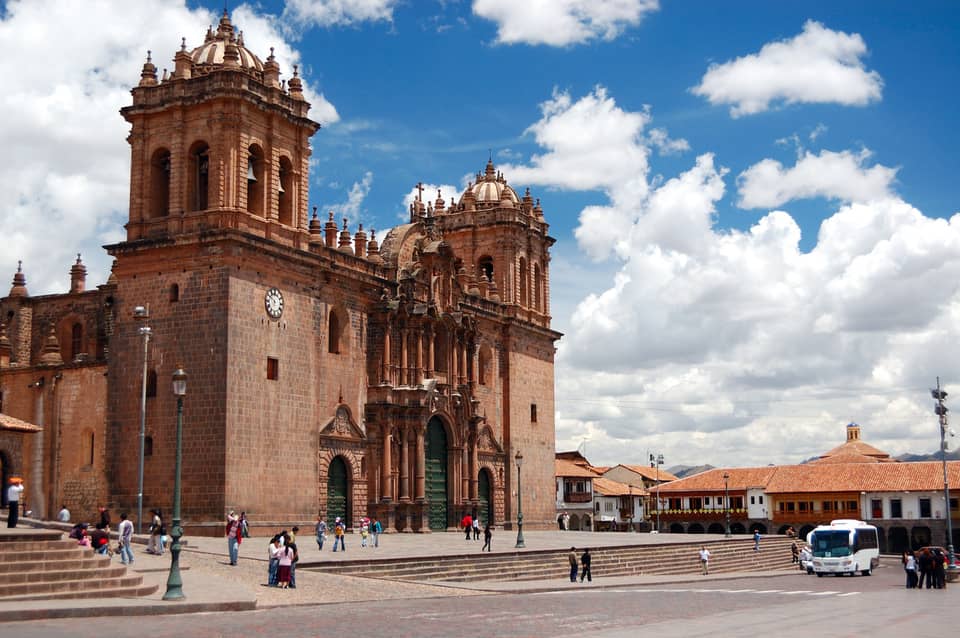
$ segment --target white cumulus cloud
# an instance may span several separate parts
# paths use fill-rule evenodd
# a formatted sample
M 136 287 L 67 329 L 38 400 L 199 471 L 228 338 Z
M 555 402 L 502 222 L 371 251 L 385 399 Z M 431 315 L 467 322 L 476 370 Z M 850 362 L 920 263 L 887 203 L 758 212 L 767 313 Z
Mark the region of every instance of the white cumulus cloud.
M 888 197 L 892 191 L 892 184 L 896 177 L 897 169 L 878 164 L 871 166 L 864 165 L 872 153 L 865 149 L 858 152 L 845 151 L 837 152 L 823 150 L 817 155 L 804 150 L 793 167 L 786 168 L 778 161 L 767 158 L 751 166 L 741 173 L 738 178 L 739 200 L 738 205 L 743 208 L 776 207 L 793 200 L 820 197 L 839 200 L 864 202 Z
M 694 94 L 707 98 L 711 104 L 730 104 L 733 118 L 769 110 L 772 103 L 835 103 L 850 106 L 863 106 L 881 99 L 883 83 L 879 73 L 865 68 L 862 58 L 867 54 L 867 47 L 861 35 L 831 30 L 817 21 L 806 21 L 802 32 L 793 38 L 765 44 L 758 53 L 746 55 L 725 63 L 711 65 L 699 84 L 691 90 Z
M 645 15 L 659 9 L 659 0 L 527 0 L 520 2 L 513 0 L 473 0 L 473 11 L 475 15 L 495 22 L 497 26 L 497 42 L 503 44 L 528 44 L 532 45 L 565 46 L 584 43 L 596 39 L 613 40 L 627 28 L 638 25 Z
M 352 25 L 360 22 L 392 21 L 394 8 L 399 4 L 399 0 L 287 0 L 285 14 L 297 22 L 324 27 Z

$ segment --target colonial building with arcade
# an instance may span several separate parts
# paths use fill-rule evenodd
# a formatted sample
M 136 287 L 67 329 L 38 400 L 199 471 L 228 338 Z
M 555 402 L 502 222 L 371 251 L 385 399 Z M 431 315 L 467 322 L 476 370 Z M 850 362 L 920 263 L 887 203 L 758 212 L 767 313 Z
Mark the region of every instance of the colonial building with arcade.
M 520 484 L 525 525 L 554 526 L 554 352 L 559 333 L 550 328 L 550 234 L 539 200 L 517 193 L 490 160 L 457 201 L 421 196 L 411 205 L 409 221 L 382 236 L 310 210 L 308 199 L 310 139 L 321 127 L 311 120 L 296 67 L 285 82 L 274 56 L 257 57 L 225 15 L 199 46 L 175 51 L 172 73 L 159 75 L 149 55 L 122 115 L 130 125 L 130 202 L 125 241 L 105 247 L 115 259 L 109 281 L 89 289 L 81 256 L 70 269 L 70 292 L 32 297 L 28 290 L 29 263 L 17 270 L 9 294 L 0 300 L 0 411 L 38 427 L 16 451 L 0 450 L 3 474 L 25 477 L 29 508 L 50 518 L 63 503 L 80 519 L 92 517 L 98 505 L 135 513 L 140 467 L 140 423 L 144 414 L 143 508 L 169 510 L 172 500 L 176 408 L 169 380 L 179 366 L 189 374 L 184 407 L 182 511 L 187 531 L 220 533 L 225 510 L 244 510 L 253 524 L 271 525 L 342 516 L 351 525 L 364 515 L 377 515 L 389 530 L 426 532 L 454 527 L 466 511 L 500 526 L 515 521 Z

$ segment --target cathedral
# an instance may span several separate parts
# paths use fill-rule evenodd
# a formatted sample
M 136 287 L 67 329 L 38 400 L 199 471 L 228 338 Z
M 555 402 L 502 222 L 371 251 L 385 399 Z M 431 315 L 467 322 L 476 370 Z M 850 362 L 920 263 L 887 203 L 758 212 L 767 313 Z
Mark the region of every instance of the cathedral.
M 220 534 L 226 510 L 246 511 L 252 525 L 268 527 L 342 517 L 352 526 L 365 516 L 378 516 L 388 531 L 427 532 L 454 528 L 466 512 L 499 526 L 512 527 L 521 508 L 525 525 L 549 526 L 554 512 L 554 353 L 559 333 L 551 329 L 549 267 L 552 243 L 539 201 L 514 190 L 490 160 L 456 202 L 422 193 L 410 207 L 409 220 L 381 237 L 313 210 L 308 205 L 310 139 L 321 127 L 310 118 L 296 66 L 286 81 L 272 53 L 264 61 L 246 47 L 226 14 L 195 49 L 181 44 L 171 73 L 159 76 L 149 54 L 122 115 L 130 125 L 130 199 L 125 241 L 104 247 L 115 260 L 107 283 L 88 289 L 81 255 L 70 269 L 69 293 L 30 296 L 27 264 L 17 268 L 9 294 L 0 300 L 0 413 L 35 429 L 12 436 L 0 420 L 0 464 L 4 481 L 14 475 L 25 477 L 27 508 L 50 519 L 64 503 L 79 520 L 91 520 L 99 504 L 136 516 L 140 482 L 143 511 L 171 509 L 176 448 L 176 398 L 170 389 L 174 370 L 187 372 L 187 391 L 183 399 L 182 516 L 187 533 Z

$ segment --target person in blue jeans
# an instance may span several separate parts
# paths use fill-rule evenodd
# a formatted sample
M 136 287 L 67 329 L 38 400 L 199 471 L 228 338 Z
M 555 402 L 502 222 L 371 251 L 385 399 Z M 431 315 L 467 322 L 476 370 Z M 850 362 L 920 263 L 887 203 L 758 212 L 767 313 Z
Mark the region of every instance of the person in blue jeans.
M 226 533 L 228 544 L 228 553 L 231 566 L 236 566 L 238 562 L 239 546 L 242 540 L 242 528 L 240 518 L 236 515 L 234 510 L 230 510 L 226 523 Z
M 568 557 L 570 568 L 570 582 L 577 582 L 578 565 L 578 561 L 576 553 L 575 547 L 571 547 L 569 552 Z
M 118 536 L 121 560 L 122 564 L 130 564 L 134 562 L 134 558 L 131 545 L 133 532 L 133 523 L 129 521 L 126 513 L 120 513 L 120 523 L 118 527 Z
M 382 526 L 377 517 L 374 517 L 373 521 L 370 526 L 370 530 L 372 534 L 373 538 L 373 546 L 378 549 L 379 545 L 379 538 L 382 531 Z

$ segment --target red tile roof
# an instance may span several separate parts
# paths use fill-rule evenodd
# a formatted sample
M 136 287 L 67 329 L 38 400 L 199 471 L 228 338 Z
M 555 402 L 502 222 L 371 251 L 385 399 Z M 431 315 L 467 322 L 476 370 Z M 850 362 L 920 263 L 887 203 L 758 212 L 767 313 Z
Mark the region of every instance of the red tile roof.
M 634 465 L 620 464 L 624 467 L 648 479 L 655 481 L 659 478 L 660 481 L 675 481 L 678 477 L 665 470 L 652 468 L 645 465 Z
M 598 477 L 597 473 L 582 465 L 565 459 L 558 459 L 555 459 L 555 476 L 560 477 L 589 478 L 593 479 Z
M 604 496 L 644 496 L 648 494 L 646 490 L 608 479 L 600 477 L 593 479 L 593 485 L 594 493 Z
M 717 492 L 724 490 L 723 473 L 729 474 L 729 488 L 734 491 L 749 488 L 762 488 L 769 494 L 786 493 L 907 491 L 931 491 L 943 489 L 942 464 L 935 462 L 871 463 L 816 463 L 755 468 L 718 468 L 660 486 L 660 493 Z M 951 485 L 960 485 L 960 461 L 949 461 L 948 466 L 948 478 Z

